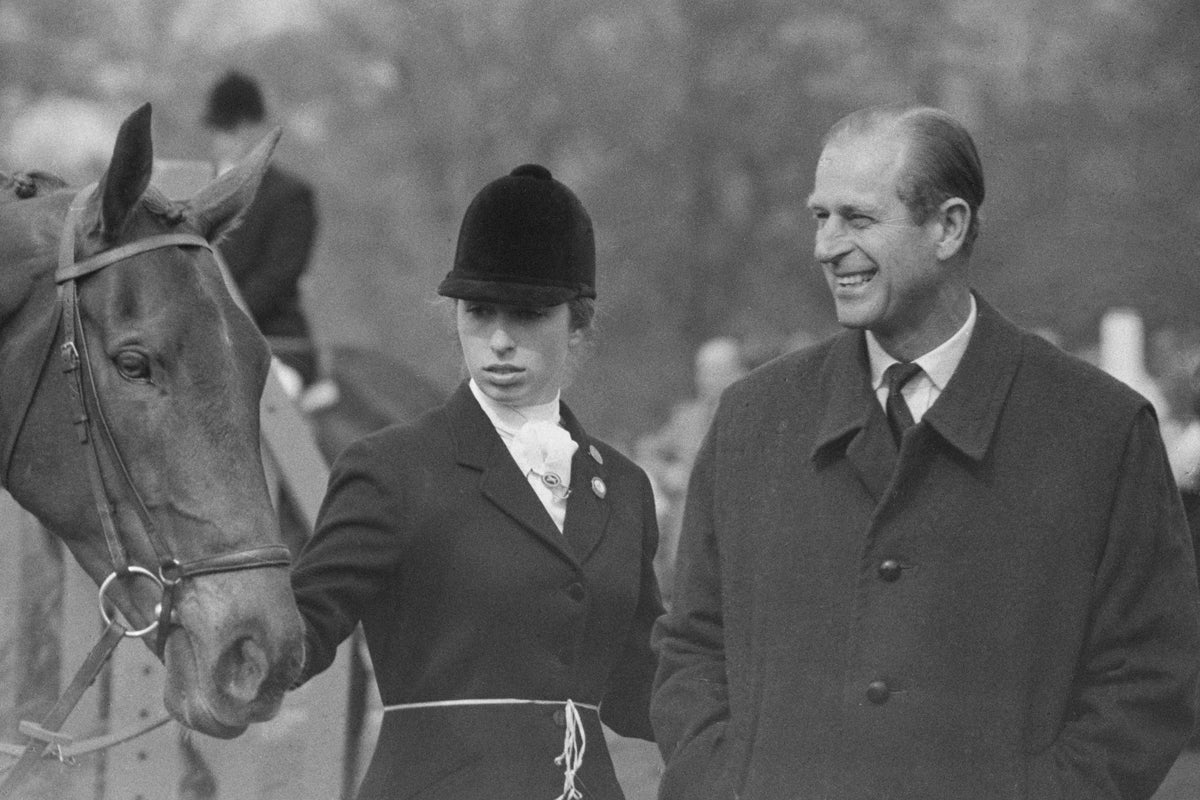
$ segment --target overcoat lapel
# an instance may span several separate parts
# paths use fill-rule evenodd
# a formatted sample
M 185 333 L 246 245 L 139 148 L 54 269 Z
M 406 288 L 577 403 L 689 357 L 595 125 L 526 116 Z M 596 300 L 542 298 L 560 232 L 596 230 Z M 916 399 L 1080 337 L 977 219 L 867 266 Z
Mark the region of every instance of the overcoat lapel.
M 936 431 L 945 442 L 977 462 L 985 457 L 1023 354 L 1019 331 L 993 308 L 976 295 L 978 316 L 966 353 L 941 396 L 924 415 L 922 423 Z M 836 337 L 822 367 L 820 383 L 826 405 L 812 456 L 814 460 L 828 456 L 845 441 L 845 454 L 865 487 L 877 502 L 882 497 L 892 479 L 897 456 L 884 415 L 870 385 L 870 369 L 862 332 L 848 331 Z
M 976 296 L 978 315 L 974 331 L 962 360 L 943 393 L 925 414 L 923 421 L 935 429 L 945 441 L 975 461 L 981 461 L 989 449 L 1014 379 L 1023 357 L 1023 346 L 1019 330 L 986 302 Z
M 598 453 L 572 412 L 562 403 L 561 412 L 563 424 L 579 446 L 572 459 L 571 473 L 571 494 L 567 502 L 567 510 L 564 527 L 564 534 L 573 552 L 581 563 L 585 561 L 603 538 L 609 520 L 609 503 L 604 465 L 597 457 Z
M 844 443 L 846 457 L 869 495 L 878 503 L 892 478 L 896 457 L 896 450 L 887 421 L 871 389 L 869 365 L 862 332 L 848 331 L 836 337 L 822 367 L 820 375 L 820 387 L 825 399 L 825 409 L 815 441 L 813 460 L 819 459 Z
M 450 418 L 450 428 L 456 443 L 458 463 L 482 472 L 480 484 L 482 494 L 517 523 L 539 538 L 567 560 L 574 562 L 575 557 L 526 478 L 521 472 L 489 419 L 471 393 L 468 384 L 463 382 L 444 407 Z

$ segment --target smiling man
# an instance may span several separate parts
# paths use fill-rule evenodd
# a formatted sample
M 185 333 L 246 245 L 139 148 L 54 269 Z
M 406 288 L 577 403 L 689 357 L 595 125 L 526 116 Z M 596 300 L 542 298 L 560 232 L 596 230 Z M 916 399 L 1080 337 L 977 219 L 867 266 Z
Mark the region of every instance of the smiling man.
M 685 515 L 675 604 L 655 628 L 660 665 L 651 716 L 666 765 L 659 800 L 777 799 L 1149 798 L 1192 730 L 1200 653 L 1200 603 L 1186 525 L 1150 403 L 1120 383 L 1014 326 L 970 289 L 969 263 L 985 189 L 979 156 L 968 132 L 948 114 L 932 108 L 881 108 L 856 112 L 837 123 L 825 139 L 808 203 L 816 222 L 814 258 L 826 277 L 844 333 L 761 368 L 727 390 L 693 471 Z

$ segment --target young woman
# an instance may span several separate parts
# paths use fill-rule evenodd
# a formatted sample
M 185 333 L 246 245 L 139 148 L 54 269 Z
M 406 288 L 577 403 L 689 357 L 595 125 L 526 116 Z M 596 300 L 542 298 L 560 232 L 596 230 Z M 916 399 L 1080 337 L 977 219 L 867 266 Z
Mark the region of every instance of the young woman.
M 651 625 L 662 609 L 652 564 L 658 537 L 649 479 L 630 460 L 588 434 L 558 397 L 593 321 L 595 257 L 591 222 L 578 199 L 543 167 L 526 164 L 483 188 L 464 214 L 453 268 L 437 290 L 454 301 L 458 334 L 468 377 L 444 405 L 409 426 L 392 426 L 351 445 L 335 463 L 316 532 L 294 568 L 294 589 L 307 626 L 306 678 L 325 669 L 356 624 L 362 622 L 386 712 L 376 749 L 358 796 L 362 800 L 420 798 L 511 800 L 619 800 L 623 797 L 605 743 L 601 720 L 621 735 L 651 739 L 648 708 L 655 663 L 649 643 Z

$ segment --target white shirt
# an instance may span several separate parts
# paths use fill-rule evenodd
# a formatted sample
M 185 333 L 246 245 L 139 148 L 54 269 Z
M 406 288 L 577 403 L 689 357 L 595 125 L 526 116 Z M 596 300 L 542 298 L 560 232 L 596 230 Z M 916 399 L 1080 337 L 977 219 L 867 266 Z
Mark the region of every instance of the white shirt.
M 904 385 L 901 390 L 914 421 L 918 423 L 944 390 L 966 351 L 977 317 L 977 304 L 972 294 L 969 316 L 962 327 L 949 339 L 938 347 L 913 361 L 923 369 Z M 887 388 L 883 374 L 889 366 L 898 361 L 885 351 L 871 332 L 867 330 L 866 338 L 873 388 L 880 405 L 886 409 Z
M 516 446 L 515 441 L 520 427 L 530 422 L 548 422 L 560 425 L 560 395 L 556 394 L 555 399 L 549 403 L 518 407 L 502 404 L 487 396 L 472 378 L 469 382 L 470 390 L 488 417 L 560 532 L 564 529 L 567 498 L 565 492 L 556 493 L 543 481 L 541 473 L 535 469 L 536 465 L 529 463 L 522 448 Z M 570 486 L 570 461 L 568 457 L 563 463 L 557 465 L 556 473 L 566 488 Z

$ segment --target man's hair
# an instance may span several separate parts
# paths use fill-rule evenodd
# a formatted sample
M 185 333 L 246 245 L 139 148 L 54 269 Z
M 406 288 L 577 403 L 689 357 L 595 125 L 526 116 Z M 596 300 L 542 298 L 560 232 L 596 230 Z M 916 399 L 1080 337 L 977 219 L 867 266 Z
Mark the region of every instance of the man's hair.
M 210 91 L 203 120 L 207 126 L 220 130 L 231 130 L 245 123 L 257 124 L 264 120 L 266 111 L 262 92 L 256 80 L 249 76 L 236 71 L 230 71 L 215 83 Z
M 906 145 L 905 159 L 898 178 L 897 193 L 915 222 L 920 225 L 929 220 L 943 202 L 951 198 L 961 198 L 970 208 L 970 219 L 962 247 L 963 255 L 969 255 L 979 232 L 979 210 L 985 195 L 984 177 L 978 152 L 970 134 L 958 120 L 940 109 L 922 106 L 881 106 L 863 109 L 852 113 L 835 123 L 823 139 L 824 145 L 852 136 L 891 132 L 902 136 Z

